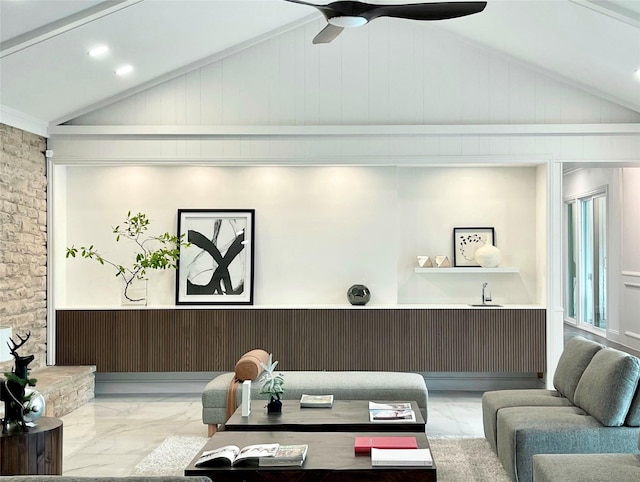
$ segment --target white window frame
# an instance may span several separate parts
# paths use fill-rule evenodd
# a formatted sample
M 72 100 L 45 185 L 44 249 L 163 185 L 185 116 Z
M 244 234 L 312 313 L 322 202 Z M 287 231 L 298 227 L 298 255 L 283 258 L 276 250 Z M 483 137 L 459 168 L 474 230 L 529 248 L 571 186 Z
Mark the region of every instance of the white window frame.
M 563 227 L 563 300 L 565 308 L 565 321 L 588 331 L 601 335 L 606 332 L 606 328 L 600 328 L 584 320 L 582 297 L 584 292 L 583 282 L 585 266 L 583 265 L 582 248 L 584 244 L 582 227 L 583 213 L 582 203 L 587 200 L 605 197 L 605 239 L 607 243 L 604 262 L 606 270 L 609 255 L 608 248 L 610 215 L 609 214 L 609 198 L 607 185 L 593 190 L 569 196 L 564 197 L 563 216 L 565 220 Z M 567 209 L 573 203 L 576 207 L 573 228 L 578 255 L 576 261 L 576 285 L 574 291 L 575 299 L 575 317 L 567 316 L 568 298 L 568 287 L 569 279 L 567 265 L 569 252 L 568 245 L 569 240 L 567 225 L 568 220 Z M 605 273 L 605 280 L 604 289 L 606 290 L 604 298 L 606 312 L 608 313 L 609 295 L 608 278 Z

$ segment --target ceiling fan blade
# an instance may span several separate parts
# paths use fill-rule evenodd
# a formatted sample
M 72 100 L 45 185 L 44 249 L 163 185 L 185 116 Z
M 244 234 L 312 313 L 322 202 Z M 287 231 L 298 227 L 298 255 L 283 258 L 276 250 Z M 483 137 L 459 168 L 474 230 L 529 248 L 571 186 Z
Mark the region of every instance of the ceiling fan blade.
M 470 1 L 466 2 L 446 2 L 398 5 L 381 5 L 377 6 L 362 15 L 369 21 L 382 16 L 419 20 L 441 20 L 461 17 L 481 12 L 486 8 L 487 1 Z
M 369 20 L 384 16 L 420 20 L 440 20 L 460 17 L 478 13 L 484 10 L 487 5 L 487 1 L 435 2 L 391 5 L 379 4 L 370 4 L 362 1 L 344 0 L 339 0 L 326 4 L 317 4 L 303 0 L 284 0 L 290 2 L 315 7 L 323 13 L 327 19 L 338 16 L 360 16 Z
M 313 3 L 302 0 L 284 0 L 291 3 L 295 3 L 305 5 L 316 7 L 319 5 L 314 3 Z
M 461 17 L 481 12 L 485 9 L 487 2 L 483 1 L 439 2 L 394 5 L 370 4 L 361 1 L 345 0 L 339 0 L 323 5 L 311 3 L 305 0 L 284 0 L 290 2 L 314 7 L 322 13 L 329 23 L 313 40 L 313 44 L 329 43 L 341 33 L 344 27 L 358 26 L 382 16 L 418 20 L 441 20 Z M 344 20 L 352 21 L 359 18 L 361 22 L 352 23 L 346 22 L 336 22 L 342 16 Z
M 340 0 L 327 4 L 317 4 L 301 0 L 283 0 L 292 3 L 311 6 L 317 9 L 324 15 L 327 20 L 336 16 L 355 15 L 359 15 L 360 13 L 368 11 L 377 7 L 360 1 L 344 0 Z
M 326 24 L 328 25 L 316 35 L 313 40 L 313 44 L 317 44 L 328 43 L 335 39 L 343 30 L 343 27 L 335 26 L 330 24 Z

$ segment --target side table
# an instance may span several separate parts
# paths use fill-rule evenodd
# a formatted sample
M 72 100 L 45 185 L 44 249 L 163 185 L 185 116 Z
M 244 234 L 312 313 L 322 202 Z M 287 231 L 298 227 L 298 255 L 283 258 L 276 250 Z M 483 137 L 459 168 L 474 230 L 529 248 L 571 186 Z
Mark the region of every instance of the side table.
M 62 475 L 63 455 L 63 424 L 61 420 L 53 417 L 42 417 L 37 420 L 35 427 L 30 427 L 29 432 L 21 433 L 0 434 L 0 475 Z

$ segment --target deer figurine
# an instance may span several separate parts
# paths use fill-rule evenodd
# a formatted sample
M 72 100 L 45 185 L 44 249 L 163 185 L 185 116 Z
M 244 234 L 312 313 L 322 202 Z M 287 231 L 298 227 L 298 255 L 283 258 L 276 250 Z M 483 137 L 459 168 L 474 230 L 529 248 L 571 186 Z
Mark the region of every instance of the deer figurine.
M 28 428 L 24 419 L 24 405 L 25 389 L 26 385 L 35 386 L 36 379 L 30 379 L 28 375 L 29 371 L 28 365 L 34 360 L 34 355 L 24 356 L 20 356 L 16 351 L 27 342 L 30 336 L 30 331 L 23 339 L 19 334 L 17 336 L 21 343 L 16 343 L 10 337 L 10 344 L 7 343 L 14 358 L 15 362 L 15 366 L 12 372 L 5 373 L 6 381 L 2 381 L 0 385 L 0 400 L 4 401 L 5 405 L 5 415 L 2 421 L 2 434 L 8 433 L 10 424 L 16 424 L 16 429 L 20 432 L 27 432 Z

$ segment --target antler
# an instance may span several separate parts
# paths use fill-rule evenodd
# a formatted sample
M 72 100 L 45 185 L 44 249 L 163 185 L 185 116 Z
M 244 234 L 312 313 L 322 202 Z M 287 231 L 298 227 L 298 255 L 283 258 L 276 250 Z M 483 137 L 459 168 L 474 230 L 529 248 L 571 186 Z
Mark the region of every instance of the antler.
M 19 338 L 20 342 L 19 344 L 16 344 L 12 338 L 9 339 L 11 343 L 12 345 L 13 343 L 13 348 L 10 347 L 10 352 L 13 356 L 17 354 L 17 349 L 19 348 L 27 342 L 30 337 L 30 330 L 25 337 L 26 338 L 22 338 L 19 334 L 15 335 Z

